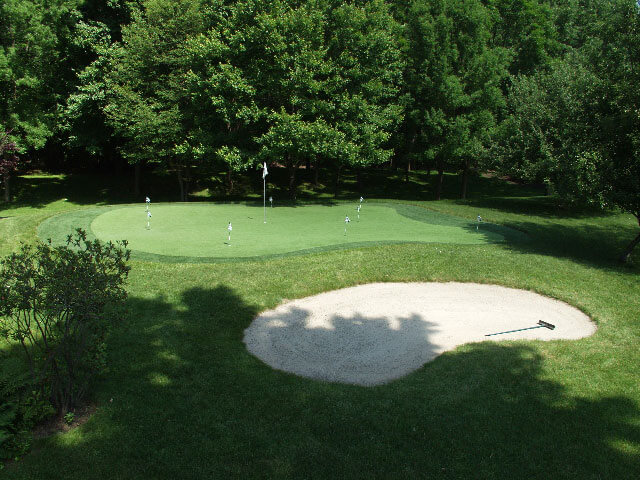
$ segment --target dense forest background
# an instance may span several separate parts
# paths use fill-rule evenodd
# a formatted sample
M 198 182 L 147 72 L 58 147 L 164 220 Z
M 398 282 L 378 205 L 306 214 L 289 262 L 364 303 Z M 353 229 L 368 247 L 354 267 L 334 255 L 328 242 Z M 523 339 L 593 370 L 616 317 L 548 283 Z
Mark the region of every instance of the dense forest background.
M 342 172 L 348 171 L 360 181 L 371 170 L 421 169 L 438 172 L 433 197 L 439 199 L 443 174 L 460 173 L 461 197 L 466 197 L 469 179 L 484 171 L 542 184 L 565 203 L 620 208 L 640 218 L 640 13 L 635 0 L 137 0 L 3 0 L 0 6 L 0 173 L 9 200 L 11 173 L 20 168 L 72 171 L 82 169 L 132 174 L 132 187 L 138 195 L 145 170 L 174 176 L 176 197 L 184 200 L 207 179 L 224 172 L 226 194 L 232 194 L 239 179 L 258 175 L 263 163 L 287 173 L 279 177 L 294 199 L 301 168 L 314 185 L 338 183 Z

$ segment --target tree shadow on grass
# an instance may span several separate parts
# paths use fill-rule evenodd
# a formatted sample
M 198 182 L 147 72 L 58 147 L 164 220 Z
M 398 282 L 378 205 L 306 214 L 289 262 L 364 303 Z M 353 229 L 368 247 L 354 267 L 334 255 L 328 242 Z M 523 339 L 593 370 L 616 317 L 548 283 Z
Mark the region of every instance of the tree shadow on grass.
M 12 194 L 13 200 L 8 204 L 0 204 L 3 209 L 12 209 L 24 207 L 41 208 L 45 207 L 51 203 L 65 199 L 69 202 L 81 205 L 102 205 L 113 203 L 129 202 L 134 200 L 134 196 L 128 193 L 129 189 L 124 178 L 110 175 L 86 175 L 76 174 L 74 175 L 39 176 L 22 176 L 12 179 Z
M 45 207 L 51 203 L 65 199 L 70 203 L 84 206 L 89 205 L 101 205 L 138 202 L 143 203 L 146 196 L 150 196 L 154 202 L 165 201 L 177 201 L 176 189 L 168 178 L 156 175 L 148 177 L 145 190 L 139 195 L 133 194 L 132 179 L 128 176 L 123 176 L 104 174 L 69 174 L 67 175 L 26 175 L 13 178 L 11 185 L 13 200 L 9 203 L 0 203 L 0 209 L 12 209 L 24 207 L 41 208 Z
M 489 342 L 469 345 L 439 357 L 402 379 L 376 387 L 362 387 L 310 380 L 274 370 L 248 353 L 242 341 L 244 330 L 259 311 L 226 286 L 221 285 L 207 289 L 187 289 L 173 304 L 163 298 L 130 298 L 131 323 L 116 330 L 111 346 L 111 369 L 97 393 L 99 408 L 93 419 L 76 431 L 47 440 L 31 455 L 5 470 L 6 478 L 270 478 L 633 478 L 640 469 L 640 432 L 637 399 L 618 394 L 587 398 L 576 396 L 546 371 L 558 369 L 531 344 Z M 594 381 L 600 372 L 584 371 L 585 383 Z M 324 331 L 326 335 L 340 335 L 340 329 Z
M 513 252 L 530 253 L 569 259 L 596 268 L 621 273 L 638 272 L 640 253 L 637 248 L 628 264 L 621 264 L 618 259 L 624 249 L 633 238 L 638 234 L 637 229 L 632 226 L 623 226 L 618 224 L 596 225 L 587 223 L 567 225 L 553 222 L 539 223 L 522 221 L 518 222 L 510 221 L 507 226 L 527 233 L 533 241 L 523 242 L 510 242 L 503 244 L 505 248 Z
M 620 212 L 609 210 L 603 210 L 587 207 L 569 207 L 561 205 L 559 197 L 536 194 L 524 197 L 523 192 L 511 191 L 510 195 L 487 191 L 483 194 L 470 196 L 466 199 L 454 199 L 454 204 L 471 206 L 479 208 L 494 209 L 506 213 L 521 214 L 560 219 L 583 219 L 606 218 L 616 215 Z

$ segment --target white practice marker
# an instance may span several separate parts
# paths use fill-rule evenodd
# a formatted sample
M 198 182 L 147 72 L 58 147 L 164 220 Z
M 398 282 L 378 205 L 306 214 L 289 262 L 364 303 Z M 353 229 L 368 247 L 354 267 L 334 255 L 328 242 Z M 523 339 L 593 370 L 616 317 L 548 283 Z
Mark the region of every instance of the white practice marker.
M 269 199 L 271 206 L 272 209 L 273 207 L 273 197 L 271 196 L 270 195 Z
M 151 202 L 149 197 L 147 195 L 145 202 L 146 200 L 146 209 L 147 213 L 149 211 L 149 207 L 150 203 Z
M 365 200 L 364 199 L 361 195 L 360 200 L 360 204 L 363 204 L 361 203 Z
M 147 215 L 147 229 L 150 229 L 150 219 L 152 216 L 150 211 L 148 210 L 146 211 Z
M 479 226 L 479 225 L 482 221 L 482 218 L 479 214 L 477 217 L 477 222 L 478 222 L 476 226 L 477 231 Z
M 347 233 L 347 226 L 349 222 L 350 224 L 350 220 L 348 216 L 348 214 L 345 218 L 345 227 L 344 234 L 346 237 Z
M 227 228 L 228 232 L 228 243 L 229 247 L 231 245 L 230 242 L 232 229 L 232 225 L 230 221 Z
M 361 205 L 360 203 L 357 207 L 357 216 L 359 222 L 360 219 L 360 215 Z

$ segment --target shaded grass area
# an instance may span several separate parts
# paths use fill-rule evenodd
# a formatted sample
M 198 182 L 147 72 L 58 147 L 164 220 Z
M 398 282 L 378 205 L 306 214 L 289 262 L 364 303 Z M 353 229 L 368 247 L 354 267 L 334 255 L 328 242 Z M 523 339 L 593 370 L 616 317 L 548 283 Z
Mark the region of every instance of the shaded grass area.
M 44 441 L 33 454 L 7 471 L 7 478 L 54 477 L 63 470 L 66 478 L 207 478 L 218 475 L 239 478 L 376 478 L 430 476 L 445 478 L 631 478 L 640 466 L 640 406 L 634 376 L 632 345 L 621 339 L 637 331 L 631 310 L 611 315 L 599 307 L 608 301 L 604 292 L 588 291 L 604 277 L 579 266 L 573 277 L 577 293 L 561 283 L 544 286 L 555 275 L 535 271 L 528 285 L 577 304 L 597 318 L 600 328 L 594 337 L 576 342 L 521 342 L 471 344 L 444 355 L 404 379 L 372 389 L 310 381 L 270 369 L 247 353 L 242 342 L 243 331 L 257 312 L 280 301 L 282 295 L 296 297 L 363 281 L 459 278 L 463 280 L 493 281 L 507 271 L 513 259 L 485 247 L 466 247 L 464 252 L 450 250 L 435 257 L 423 245 L 358 250 L 357 259 L 345 251 L 258 264 L 192 266 L 136 264 L 129 304 L 132 322 L 119 328 L 112 341 L 112 369 L 97 393 L 98 413 L 82 429 Z M 467 258 L 488 257 L 491 266 L 463 273 L 464 265 L 447 269 L 461 253 Z M 612 288 L 621 289 L 628 279 L 613 279 Z M 411 269 L 402 264 L 409 258 L 420 258 Z M 351 268 L 359 263 L 370 265 L 361 272 Z M 334 279 L 321 276 L 323 270 L 333 271 Z M 505 283 L 522 283 L 519 274 Z M 274 269 L 279 277 L 269 281 Z
M 472 221 L 480 213 L 486 220 L 527 231 L 530 243 L 481 245 L 411 244 L 367 247 L 253 262 L 208 264 L 132 262 L 127 321 L 115 328 L 109 344 L 110 371 L 99 380 L 93 401 L 99 406 L 93 418 L 76 430 L 39 441 L 31 454 L 1 472 L 5 478 L 429 478 L 636 478 L 640 469 L 640 384 L 638 375 L 640 330 L 640 283 L 637 262 L 626 268 L 616 264 L 611 253 L 638 229 L 625 214 L 565 214 L 530 192 L 508 184 L 492 198 L 488 190 L 462 203 L 451 190 L 443 202 L 431 202 L 420 196 L 403 200 Z M 441 356 L 405 378 L 383 386 L 367 388 L 317 382 L 273 370 L 248 354 L 242 342 L 243 332 L 256 314 L 283 301 L 352 285 L 385 281 L 454 281 L 492 283 L 531 290 L 571 303 L 592 317 L 599 327 L 594 336 L 578 341 L 487 343 L 467 345 Z M 59 212 L 102 203 L 118 203 L 118 191 L 96 194 L 95 202 L 63 201 L 54 194 L 1 211 L 0 254 L 15 250 L 18 240 L 34 241 L 37 223 Z

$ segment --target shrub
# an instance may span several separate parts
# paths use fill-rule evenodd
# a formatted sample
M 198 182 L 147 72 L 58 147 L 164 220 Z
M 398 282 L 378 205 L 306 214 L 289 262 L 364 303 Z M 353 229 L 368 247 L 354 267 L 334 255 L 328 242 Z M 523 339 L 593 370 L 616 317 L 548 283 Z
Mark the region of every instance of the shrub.
M 31 431 L 35 425 L 55 412 L 48 399 L 43 397 L 38 388 L 34 386 L 33 381 L 25 370 L 24 364 L 14 357 L 4 355 L 0 360 L 0 461 L 19 457 L 27 451 L 31 444 Z
M 78 229 L 74 235 L 69 235 L 65 246 L 53 247 L 51 242 L 26 245 L 0 262 L 0 333 L 6 338 L 19 343 L 28 363 L 32 380 L 42 395 L 48 397 L 60 416 L 80 403 L 85 396 L 92 380 L 105 366 L 105 341 L 110 325 L 121 316 L 126 296 L 124 284 L 130 268 L 126 264 L 130 255 L 126 242 L 104 243 L 97 240 L 89 241 L 84 230 Z

